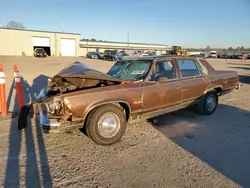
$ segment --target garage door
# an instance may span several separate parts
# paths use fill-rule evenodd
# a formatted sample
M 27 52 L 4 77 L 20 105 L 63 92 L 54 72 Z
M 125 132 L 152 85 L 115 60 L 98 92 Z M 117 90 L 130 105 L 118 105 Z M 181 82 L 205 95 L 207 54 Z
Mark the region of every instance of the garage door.
M 76 56 L 76 44 L 75 39 L 61 39 L 61 55 L 64 56 Z
M 46 37 L 32 37 L 33 46 L 40 46 L 49 47 L 50 45 L 50 39 Z

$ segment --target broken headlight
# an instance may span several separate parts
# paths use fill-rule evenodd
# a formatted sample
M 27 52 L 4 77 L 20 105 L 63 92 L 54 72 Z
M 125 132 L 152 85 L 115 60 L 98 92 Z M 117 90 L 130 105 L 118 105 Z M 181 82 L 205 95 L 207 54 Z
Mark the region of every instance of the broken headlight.
M 47 110 L 50 114 L 55 115 L 60 115 L 61 113 L 62 106 L 60 100 L 54 100 L 48 103 L 46 103 Z

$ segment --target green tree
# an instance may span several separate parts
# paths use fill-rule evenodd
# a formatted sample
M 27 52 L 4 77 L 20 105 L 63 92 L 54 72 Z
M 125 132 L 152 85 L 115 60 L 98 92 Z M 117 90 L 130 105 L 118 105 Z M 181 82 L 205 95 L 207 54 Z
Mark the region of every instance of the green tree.
M 229 46 L 228 51 L 233 51 L 233 49 L 234 48 L 230 47 Z
M 25 28 L 23 24 L 20 22 L 14 21 L 10 21 L 10 23 L 9 21 L 5 27 L 7 28 L 18 29 L 24 29 Z
M 240 51 L 245 51 L 245 48 L 242 46 L 240 49 Z

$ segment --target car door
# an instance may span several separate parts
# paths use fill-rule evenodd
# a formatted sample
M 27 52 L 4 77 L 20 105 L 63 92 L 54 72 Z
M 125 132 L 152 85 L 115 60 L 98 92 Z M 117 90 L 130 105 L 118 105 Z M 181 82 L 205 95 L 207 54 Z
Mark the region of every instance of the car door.
M 146 113 L 152 112 L 156 110 L 164 109 L 171 106 L 176 105 L 181 103 L 181 93 L 180 89 L 181 87 L 181 83 L 177 75 L 176 66 L 174 62 L 174 60 L 162 60 L 155 63 L 152 74 L 151 73 L 150 79 L 146 82 L 145 83 L 143 87 L 143 104 L 142 108 L 143 112 L 148 112 Z
M 203 95 L 209 83 L 209 79 L 208 79 L 206 74 L 202 69 L 202 68 L 199 64 L 195 59 L 178 59 L 177 62 L 179 67 L 181 78 L 181 84 L 182 82 L 181 90 L 181 94 L 182 102 L 185 103 L 191 101 L 193 101 L 197 99 Z

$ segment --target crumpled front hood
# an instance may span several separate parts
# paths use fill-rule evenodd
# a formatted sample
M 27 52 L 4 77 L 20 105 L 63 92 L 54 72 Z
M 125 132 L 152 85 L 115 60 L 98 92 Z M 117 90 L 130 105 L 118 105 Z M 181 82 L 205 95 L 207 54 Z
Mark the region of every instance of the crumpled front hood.
M 74 62 L 74 63 L 70 65 L 62 70 L 52 78 L 52 81 L 54 77 L 71 78 L 83 78 L 88 79 L 86 78 L 92 79 L 105 80 L 110 81 L 125 82 L 129 82 L 127 81 L 121 80 L 117 78 L 112 77 L 104 73 L 93 69 L 79 62 Z
M 70 65 L 62 70 L 57 74 L 53 76 L 47 88 L 51 91 L 55 91 L 59 89 L 61 93 L 78 90 L 80 89 L 84 89 L 103 86 L 102 85 L 104 81 L 106 85 L 121 84 L 134 82 L 130 80 L 121 80 L 117 78 L 112 77 L 102 72 L 93 69 L 79 62 L 74 62 L 74 63 Z

